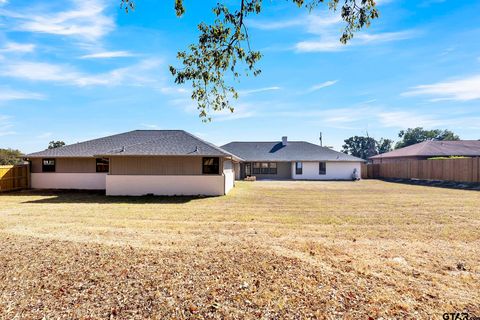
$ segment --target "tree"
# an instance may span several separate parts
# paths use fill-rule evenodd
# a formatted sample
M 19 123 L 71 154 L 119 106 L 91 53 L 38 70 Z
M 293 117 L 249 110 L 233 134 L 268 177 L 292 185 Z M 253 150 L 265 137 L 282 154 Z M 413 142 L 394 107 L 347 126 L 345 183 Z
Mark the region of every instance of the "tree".
M 345 144 L 343 146 L 343 152 L 366 160 L 370 157 L 378 154 L 388 152 L 392 150 L 393 139 L 386 139 L 382 138 L 378 141 L 373 138 L 369 137 L 361 136 L 355 136 L 344 140 Z
M 378 141 L 377 142 L 377 150 L 378 154 L 380 154 L 392 151 L 393 148 L 392 147 L 394 141 L 390 139 L 386 139 L 382 138 Z
M 65 142 L 61 141 L 50 141 L 48 147 L 48 149 L 53 149 L 65 146 L 66 145 Z
M 363 159 L 367 159 L 372 156 L 378 154 L 377 149 L 377 143 L 375 139 L 370 137 L 359 136 L 355 136 L 344 140 L 345 144 L 343 146 L 343 152 Z
M 200 118 L 204 121 L 211 121 L 210 111 L 219 111 L 228 108 L 232 113 L 235 109 L 230 103 L 230 99 L 238 99 L 238 94 L 231 82 L 238 82 L 241 76 L 258 75 L 262 72 L 256 65 L 262 56 L 260 52 L 252 49 L 250 45 L 248 30 L 246 23 L 246 17 L 260 14 L 262 9 L 262 0 L 237 0 L 238 8 L 231 9 L 233 1 L 219 1 L 212 11 L 216 18 L 212 24 L 202 22 L 197 26 L 200 33 L 196 44 L 191 44 L 186 51 L 179 51 L 177 56 L 182 66 L 178 68 L 170 65 L 170 71 L 178 85 L 191 82 L 193 91 L 191 97 L 196 100 Z M 353 36 L 354 32 L 370 25 L 371 21 L 379 16 L 374 0 L 287 0 L 299 7 L 312 11 L 321 4 L 327 3 L 329 9 L 335 11 L 340 10 L 341 17 L 346 24 L 339 41 L 345 45 Z M 178 17 L 185 14 L 184 0 L 175 0 L 174 8 Z M 121 0 L 121 6 L 127 13 L 135 9 L 134 0 Z
M 22 159 L 23 155 L 22 152 L 18 150 L 7 148 L 9 149 L 0 149 L 0 165 L 11 165 L 20 164 L 24 161 Z
M 409 128 L 405 131 L 406 130 L 401 130 L 398 135 L 402 140 L 397 142 L 394 149 L 402 148 L 408 146 L 425 141 L 430 140 L 460 140 L 459 136 L 453 132 L 449 130 L 442 130 L 438 129 L 430 130 L 425 130 L 421 127 L 414 128 Z

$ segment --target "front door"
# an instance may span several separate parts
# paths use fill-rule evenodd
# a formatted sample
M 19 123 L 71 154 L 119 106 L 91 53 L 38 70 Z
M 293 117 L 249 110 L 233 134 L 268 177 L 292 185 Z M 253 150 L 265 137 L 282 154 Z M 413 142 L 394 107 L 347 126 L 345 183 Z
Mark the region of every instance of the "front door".
M 248 176 L 246 177 L 251 176 L 251 163 L 245 163 L 245 175 Z

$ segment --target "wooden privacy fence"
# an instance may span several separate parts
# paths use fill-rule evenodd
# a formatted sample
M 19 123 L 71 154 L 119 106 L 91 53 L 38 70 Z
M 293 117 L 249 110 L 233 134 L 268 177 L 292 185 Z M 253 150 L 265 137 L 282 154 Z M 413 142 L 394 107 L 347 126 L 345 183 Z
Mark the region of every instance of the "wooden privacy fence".
M 0 192 L 7 191 L 17 190 L 27 188 L 29 187 L 29 169 L 28 165 L 7 165 L 5 166 L 0 166 Z
M 480 157 L 474 158 L 445 159 L 431 160 L 413 160 L 376 164 L 370 164 L 362 166 L 362 178 L 393 178 L 410 179 L 433 180 L 439 180 L 461 182 L 480 183 Z

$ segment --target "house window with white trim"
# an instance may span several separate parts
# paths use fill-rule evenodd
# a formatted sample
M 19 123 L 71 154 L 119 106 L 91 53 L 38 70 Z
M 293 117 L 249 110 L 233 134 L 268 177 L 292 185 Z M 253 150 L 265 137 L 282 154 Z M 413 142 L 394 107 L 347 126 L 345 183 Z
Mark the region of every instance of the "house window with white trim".
M 296 162 L 295 165 L 295 171 L 297 175 L 302 175 L 303 173 L 303 163 L 301 162 Z

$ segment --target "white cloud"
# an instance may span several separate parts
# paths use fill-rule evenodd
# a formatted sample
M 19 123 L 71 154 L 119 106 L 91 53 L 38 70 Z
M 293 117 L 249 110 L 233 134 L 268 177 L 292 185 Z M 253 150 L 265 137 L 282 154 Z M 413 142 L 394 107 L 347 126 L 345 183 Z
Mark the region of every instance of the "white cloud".
M 12 118 L 11 117 L 3 115 L 0 115 L 0 136 L 5 136 L 15 134 L 17 133 L 12 129 L 13 127 L 13 125 L 10 120 Z
M 303 28 L 306 33 L 315 35 L 314 39 L 303 40 L 296 43 L 291 49 L 300 52 L 332 52 L 344 50 L 348 47 L 355 46 L 366 45 L 372 43 L 382 43 L 408 39 L 413 37 L 418 33 L 413 30 L 395 32 L 373 33 L 359 32 L 355 34 L 353 39 L 349 41 L 347 45 L 343 45 L 340 41 L 341 31 L 345 23 L 342 19 L 340 14 L 326 10 L 318 14 L 311 14 L 298 19 L 291 20 L 259 21 L 256 20 L 249 22 L 249 26 L 263 30 L 277 30 L 296 27 Z
M 244 103 L 242 104 L 233 104 L 235 108 L 233 114 L 230 110 L 226 109 L 216 112 L 211 112 L 212 120 L 218 122 L 236 120 L 250 118 L 255 116 L 257 113 L 251 110 L 258 107 L 248 103 Z
M 134 65 L 127 67 L 115 69 L 108 72 L 96 74 L 88 74 L 80 71 L 69 65 L 22 61 L 14 62 L 0 66 L 0 75 L 10 77 L 34 81 L 39 81 L 54 82 L 82 87 L 95 85 L 114 86 L 122 84 L 133 85 L 133 86 L 154 85 L 158 84 L 157 79 L 148 76 L 147 72 L 157 68 L 161 65 L 161 61 L 156 59 L 146 59 Z
M 440 126 L 445 125 L 446 121 L 438 118 L 432 117 L 429 115 L 422 115 L 415 112 L 405 111 L 385 111 L 377 114 L 378 119 L 380 123 L 383 127 L 404 128 L 408 125 L 410 127 L 420 127 L 431 128 Z
M 26 11 L 20 13 L 1 9 L 0 14 L 9 19 L 13 20 L 11 28 L 17 30 L 38 33 L 43 33 L 66 36 L 73 36 L 91 41 L 97 40 L 114 29 L 115 25 L 113 18 L 105 14 L 106 4 L 104 0 L 73 0 L 73 8 L 64 11 L 52 13 L 50 12 L 40 12 Z
M 344 49 L 346 45 L 341 44 L 338 39 L 331 40 L 333 39 L 324 40 L 326 39 L 319 39 L 321 40 L 299 41 L 295 46 L 296 51 L 301 52 L 332 52 L 339 51 Z
M 255 89 L 246 90 L 242 90 L 238 91 L 238 92 L 240 96 L 244 95 L 248 95 L 252 94 L 265 92 L 272 91 L 276 91 L 281 89 L 281 88 L 277 86 L 273 86 L 271 87 L 267 87 Z
M 339 81 L 337 80 L 329 80 L 331 81 L 326 81 L 312 86 L 306 91 L 309 92 L 313 92 L 321 89 L 324 88 L 331 86 L 337 83 Z
M 388 128 L 403 129 L 409 127 L 442 128 L 480 128 L 480 117 L 466 113 L 438 112 L 435 114 L 414 110 L 407 110 L 404 108 L 393 108 L 388 106 L 372 105 L 367 101 L 349 107 L 341 108 L 323 108 L 297 109 L 293 111 L 267 113 L 269 117 L 283 117 L 300 121 L 308 121 L 323 127 L 351 130 L 351 129 L 360 130 L 367 128 Z
M 0 49 L 0 52 L 17 52 L 26 53 L 31 52 L 35 49 L 35 45 L 33 44 L 23 43 L 10 42 L 6 43 L 4 47 Z
M 186 113 L 190 114 L 194 114 L 198 112 L 197 110 L 197 106 L 193 100 L 192 99 L 185 96 L 185 97 L 176 98 L 169 100 L 169 104 L 177 108 L 181 109 Z
M 42 94 L 31 92 L 14 90 L 6 88 L 0 88 L 0 101 L 22 100 L 42 100 L 46 97 Z
M 281 20 L 270 20 L 268 21 L 252 20 L 248 22 L 248 26 L 256 29 L 265 30 L 279 30 L 287 28 L 298 27 L 303 27 L 307 29 L 311 33 L 317 33 L 322 30 L 322 28 L 328 27 L 334 25 L 336 25 L 342 21 L 341 17 L 338 15 L 333 15 L 327 11 L 324 11 L 323 14 L 311 14 L 297 19 Z
M 412 90 L 403 93 L 404 96 L 411 96 L 426 95 L 433 96 L 432 101 L 446 100 L 465 101 L 480 99 L 480 75 L 473 76 L 461 79 L 436 83 L 427 85 L 420 85 L 412 88 Z
M 158 88 L 161 93 L 166 94 L 170 94 L 168 95 L 175 94 L 184 95 L 190 93 L 188 92 L 191 92 L 184 88 L 176 86 L 163 86 L 159 88 Z
M 104 51 L 106 52 L 101 52 L 90 54 L 84 55 L 79 58 L 83 59 L 99 59 L 125 57 L 130 57 L 134 56 L 134 54 L 127 51 Z
M 360 33 L 354 36 L 354 40 L 353 41 L 357 40 L 363 44 L 365 44 L 373 42 L 377 43 L 386 42 L 409 39 L 415 37 L 417 33 L 415 30 L 405 30 L 407 31 L 393 32 L 388 32 L 372 34 L 370 33 Z
M 354 35 L 354 38 L 344 45 L 338 40 L 339 34 L 326 33 L 318 39 L 303 41 L 298 42 L 295 46 L 296 51 L 301 52 L 329 52 L 340 51 L 352 46 L 367 45 L 373 43 L 384 43 L 389 42 L 409 39 L 415 36 L 416 32 L 412 30 L 407 31 L 376 33 L 359 33 Z

